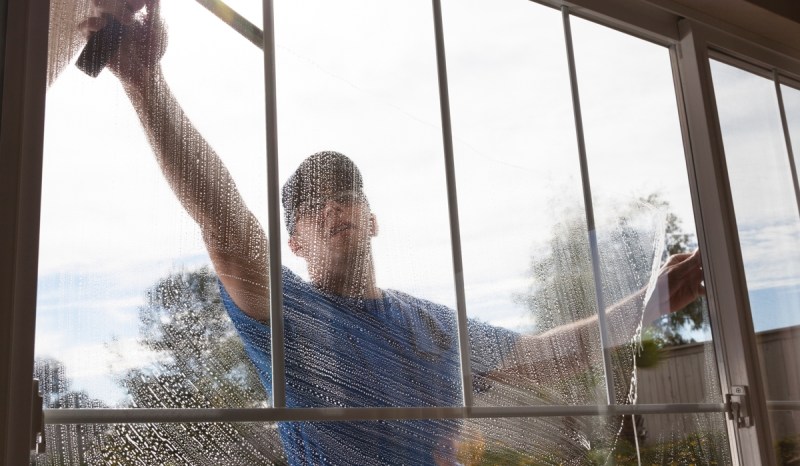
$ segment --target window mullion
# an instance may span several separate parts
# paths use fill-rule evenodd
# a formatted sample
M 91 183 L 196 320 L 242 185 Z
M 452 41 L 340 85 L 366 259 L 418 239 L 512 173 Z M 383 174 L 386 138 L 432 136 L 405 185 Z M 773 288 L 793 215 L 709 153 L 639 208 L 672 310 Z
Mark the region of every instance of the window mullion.
M 271 353 L 272 385 L 271 401 L 274 408 L 285 408 L 285 374 L 282 278 L 281 255 L 281 230 L 278 161 L 276 84 L 273 0 L 262 0 L 264 30 L 263 38 L 266 127 L 266 139 L 268 212 L 269 272 Z
M 605 301 L 602 287 L 599 252 L 593 207 L 593 203 L 586 151 L 576 70 L 570 23 L 570 13 L 568 7 L 564 6 L 561 9 L 564 28 L 565 40 L 570 79 L 575 125 L 586 219 L 592 267 L 592 273 L 597 311 L 606 388 L 607 404 L 614 405 L 616 400 L 611 361 L 611 345 L 609 341 L 605 310 Z
M 457 322 L 462 380 L 462 393 L 464 406 L 469 407 L 473 406 L 472 388 L 471 353 L 467 322 L 466 301 L 464 287 L 463 265 L 456 189 L 456 185 L 448 84 L 447 77 L 441 4 L 440 0 L 432 0 L 437 63 L 442 130 L 446 181 L 449 215 L 457 313 Z

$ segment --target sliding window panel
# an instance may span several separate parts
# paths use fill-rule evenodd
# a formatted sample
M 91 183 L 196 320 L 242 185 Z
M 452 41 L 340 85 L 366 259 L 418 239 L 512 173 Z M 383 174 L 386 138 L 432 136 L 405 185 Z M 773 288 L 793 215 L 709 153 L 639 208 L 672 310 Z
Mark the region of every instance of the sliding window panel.
M 590 251 L 562 20 L 558 11 L 529 2 L 512 0 L 497 2 L 475 1 L 443 2 L 443 18 L 447 50 L 467 308 L 470 321 L 474 401 L 476 406 L 587 405 L 606 404 L 607 396 Z M 588 451 L 583 443 L 612 445 L 621 420 L 612 418 L 586 418 L 575 431 L 563 428 L 558 420 L 545 418 L 526 424 L 530 435 L 505 439 L 502 424 L 487 437 L 486 449 L 494 450 L 509 442 L 520 442 L 524 451 L 538 450 L 536 437 L 547 437 L 566 453 L 585 459 Z M 482 18 L 477 28 L 475 18 Z
M 716 366 L 707 305 L 704 297 L 666 316 L 644 314 L 645 289 L 651 290 L 656 277 L 655 271 L 672 255 L 693 253 L 697 247 L 693 215 L 673 80 L 669 49 L 581 19 L 573 19 L 573 32 L 590 178 L 594 203 L 601 262 L 603 294 L 607 304 L 612 340 L 615 344 L 615 382 L 619 397 L 627 397 L 626 402 L 657 403 L 679 403 L 718 402 L 722 400 Z M 680 390 L 661 390 L 669 385 L 668 356 L 682 346 L 692 346 L 691 373 Z M 685 430 L 686 435 L 702 435 L 703 425 Z M 659 375 L 653 379 L 637 377 L 647 371 Z M 631 334 L 630 328 L 642 324 L 638 334 Z
M 644 311 L 647 299 L 658 300 L 655 287 L 658 268 L 673 254 L 690 254 L 697 246 L 669 49 L 585 20 L 573 18 L 571 22 L 581 109 L 600 263 L 599 284 L 606 309 L 616 397 L 618 403 L 709 403 L 721 401 L 707 307 L 703 297 L 667 316 Z M 683 429 L 674 431 L 673 436 L 705 438 L 725 431 L 721 420 L 714 427 L 705 422 L 690 423 L 699 417 L 686 416 Z M 684 345 L 694 348 L 690 359 L 676 364 L 686 378 L 678 390 L 662 389 L 673 385 L 675 366 L 667 356 Z M 646 428 L 630 422 L 629 417 L 621 432 L 632 430 L 642 436 Z
M 800 217 L 774 80 L 713 60 L 711 64 L 714 87 L 746 277 L 752 320 L 761 361 L 762 378 L 768 401 L 800 401 L 800 362 L 797 357 L 800 346 L 800 319 L 797 312 L 800 294 Z M 779 447 L 778 457 L 784 461 L 792 455 L 800 436 L 800 418 L 796 411 L 770 411 L 773 439 Z M 788 120 L 791 128 L 796 108 L 792 102 L 795 90 L 784 87 Z
M 265 254 L 257 255 L 263 235 L 258 223 L 266 219 L 262 55 L 259 49 L 201 6 L 192 2 L 160 2 L 164 30 L 152 21 L 155 11 L 138 11 L 135 22 L 153 25 L 151 36 L 138 36 L 137 45 L 110 59 L 115 72 L 145 85 L 147 92 L 132 84 L 126 91 L 108 67 L 93 79 L 73 65 L 85 42 L 75 30 L 90 13 L 88 2 L 54 0 L 51 5 L 50 50 L 51 84 L 47 92 L 36 339 L 36 373 L 43 382 L 46 408 L 104 407 L 203 408 L 266 406 L 267 396 L 220 301 L 218 275 L 232 284 L 237 279 L 214 268 L 207 251 L 245 255 L 249 276 L 264 276 Z M 148 28 L 132 25 L 122 29 L 125 42 Z M 138 108 L 149 128 L 145 132 L 134 108 Z M 148 142 L 148 135 L 158 148 L 155 152 Z

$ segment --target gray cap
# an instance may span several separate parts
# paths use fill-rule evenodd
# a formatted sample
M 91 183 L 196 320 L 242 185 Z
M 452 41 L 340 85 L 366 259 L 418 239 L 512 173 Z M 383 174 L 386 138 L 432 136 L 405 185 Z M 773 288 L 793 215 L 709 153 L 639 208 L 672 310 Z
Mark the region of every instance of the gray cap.
M 325 196 L 344 191 L 354 191 L 363 194 L 363 184 L 361 175 L 356 165 L 346 155 L 333 151 L 322 151 L 314 154 L 306 158 L 289 178 L 282 188 L 282 204 L 284 208 L 285 222 L 290 235 L 294 233 L 297 207 L 306 203 L 311 204 Z

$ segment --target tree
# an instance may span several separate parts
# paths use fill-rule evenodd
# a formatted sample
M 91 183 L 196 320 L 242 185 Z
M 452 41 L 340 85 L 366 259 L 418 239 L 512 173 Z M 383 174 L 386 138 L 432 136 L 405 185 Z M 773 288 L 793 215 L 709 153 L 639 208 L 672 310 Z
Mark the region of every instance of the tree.
M 216 276 L 206 267 L 194 271 L 175 273 L 159 280 L 147 293 L 147 303 L 139 309 L 140 344 L 158 355 L 157 363 L 130 370 L 119 379 L 119 383 L 129 394 L 128 406 L 146 408 L 183 408 L 264 407 L 268 405 L 265 392 L 221 303 Z M 116 424 L 105 438 L 102 464 L 179 465 L 216 465 L 223 461 L 225 465 L 284 464 L 275 424 L 194 423 L 190 424 Z

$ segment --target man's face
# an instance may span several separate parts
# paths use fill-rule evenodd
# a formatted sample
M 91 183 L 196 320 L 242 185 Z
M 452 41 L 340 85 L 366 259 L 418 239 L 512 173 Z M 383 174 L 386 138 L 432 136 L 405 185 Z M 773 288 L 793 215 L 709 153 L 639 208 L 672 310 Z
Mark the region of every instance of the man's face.
M 362 193 L 355 191 L 340 191 L 321 195 L 316 198 L 300 204 L 296 209 L 295 230 L 289 240 L 289 245 L 295 254 L 305 259 L 312 275 L 346 272 L 354 267 L 360 267 L 370 253 L 370 237 L 377 235 L 377 224 Z

